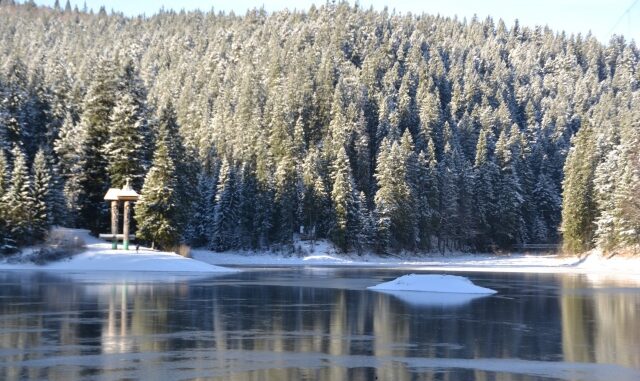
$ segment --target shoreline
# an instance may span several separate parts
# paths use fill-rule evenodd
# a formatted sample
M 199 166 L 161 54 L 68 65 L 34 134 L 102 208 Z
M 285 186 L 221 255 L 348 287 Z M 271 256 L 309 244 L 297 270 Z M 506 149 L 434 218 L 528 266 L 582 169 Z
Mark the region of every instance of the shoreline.
M 241 271 L 242 268 L 261 267 L 267 268 L 308 267 L 372 268 L 414 271 L 468 272 L 551 274 L 578 274 L 640 280 L 640 255 L 605 255 L 596 249 L 580 255 L 511 253 L 507 254 L 474 254 L 455 252 L 444 254 L 427 254 L 421 255 L 406 253 L 384 257 L 368 253 L 363 255 L 338 253 L 328 241 L 317 241 L 313 246 L 304 241 L 296 242 L 297 254 L 283 254 L 266 251 L 262 252 L 238 251 L 218 252 L 193 248 L 190 259 L 174 253 L 157 251 L 141 247 L 139 251 L 111 250 L 111 243 L 91 236 L 88 231 L 79 229 L 57 228 L 60 232 L 83 240 L 86 246 L 84 251 L 70 258 L 41 265 L 30 263 L 14 263 L 0 262 L 0 270 L 19 271 L 41 271 L 86 273 L 103 272 L 117 272 L 140 273 L 147 272 L 186 273 L 229 273 Z M 24 253 L 35 250 L 28 247 Z
M 554 254 L 472 254 L 455 253 L 450 255 L 382 257 L 369 254 L 360 256 L 350 255 L 338 255 L 334 253 L 323 254 L 321 253 L 305 256 L 286 255 L 270 253 L 258 254 L 254 252 L 215 252 L 197 249 L 192 251 L 192 258 L 218 266 L 267 267 L 317 267 L 375 268 L 404 269 L 418 271 L 492 272 L 503 273 L 573 274 L 602 275 L 640 279 L 640 256 L 608 258 L 595 250 L 580 256 L 570 256 Z

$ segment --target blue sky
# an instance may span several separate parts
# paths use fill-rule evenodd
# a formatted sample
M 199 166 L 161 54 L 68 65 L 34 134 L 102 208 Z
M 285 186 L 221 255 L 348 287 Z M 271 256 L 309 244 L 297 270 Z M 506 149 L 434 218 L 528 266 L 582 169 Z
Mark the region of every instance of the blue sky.
M 603 42 L 608 42 L 612 34 L 623 34 L 628 39 L 640 40 L 640 0 L 397 0 L 393 1 L 375 0 L 360 0 L 359 5 L 365 8 L 372 6 L 376 9 L 381 9 L 386 6 L 399 12 L 426 13 L 470 18 L 476 13 L 481 19 L 489 15 L 496 19 L 501 18 L 511 25 L 516 18 L 523 25 L 547 25 L 556 30 L 564 30 L 570 33 L 586 33 L 590 31 Z M 86 0 L 87 6 L 97 11 L 102 4 L 109 10 L 120 11 L 128 15 L 146 14 L 151 15 L 163 6 L 167 9 L 192 9 L 233 11 L 243 15 L 247 9 L 264 7 L 268 12 L 288 8 L 306 9 L 312 4 L 324 4 L 324 1 L 299 0 L 277 0 L 268 1 L 260 0 L 209 1 L 203 0 Z M 52 5 L 55 0 L 36 0 L 37 4 Z M 85 0 L 71 0 L 71 4 L 81 8 Z M 61 5 L 65 4 L 66 0 L 60 0 Z

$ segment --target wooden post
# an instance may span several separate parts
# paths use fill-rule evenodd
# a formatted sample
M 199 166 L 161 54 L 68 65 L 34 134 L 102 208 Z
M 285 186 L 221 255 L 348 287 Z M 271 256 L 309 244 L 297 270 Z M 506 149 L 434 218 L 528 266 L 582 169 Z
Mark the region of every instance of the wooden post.
M 124 201 L 124 205 L 123 226 L 123 246 L 124 250 L 128 250 L 129 244 L 129 221 L 130 201 Z
M 112 200 L 111 203 L 111 233 L 113 234 L 112 243 L 112 249 L 117 249 L 117 239 L 116 235 L 118 234 L 118 213 L 119 215 L 118 201 L 116 200 Z

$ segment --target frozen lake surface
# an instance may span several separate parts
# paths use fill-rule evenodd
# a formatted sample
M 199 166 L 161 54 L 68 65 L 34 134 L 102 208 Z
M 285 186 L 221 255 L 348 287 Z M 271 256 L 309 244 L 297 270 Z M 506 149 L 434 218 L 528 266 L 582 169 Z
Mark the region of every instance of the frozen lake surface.
M 0 380 L 117 380 L 128 379 L 179 380 L 386 380 L 584 380 L 623 381 L 640 380 L 640 285 L 631 281 L 574 274 L 448 273 L 468 277 L 474 284 L 498 291 L 495 295 L 463 295 L 435 293 L 395 292 L 391 294 L 370 291 L 365 288 L 411 273 L 436 273 L 402 269 L 300 267 L 296 268 L 248 268 L 239 273 L 193 276 L 177 274 L 140 277 L 132 273 L 69 274 L 7 271 L 0 274 Z

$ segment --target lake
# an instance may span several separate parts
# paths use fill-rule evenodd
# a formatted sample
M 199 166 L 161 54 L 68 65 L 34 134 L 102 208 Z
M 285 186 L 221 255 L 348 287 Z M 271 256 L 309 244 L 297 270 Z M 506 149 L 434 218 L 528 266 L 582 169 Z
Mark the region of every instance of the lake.
M 5 380 L 248 380 L 525 380 L 597 380 L 612 381 L 640 380 L 640 285 L 619 280 L 564 274 L 510 274 L 448 272 L 469 277 L 477 285 L 496 289 L 499 294 L 483 297 L 411 293 L 391 294 L 369 291 L 364 288 L 414 271 L 408 269 L 306 268 L 246 268 L 244 272 L 200 278 L 146 274 L 72 274 L 29 272 L 0 272 L 0 379 Z

